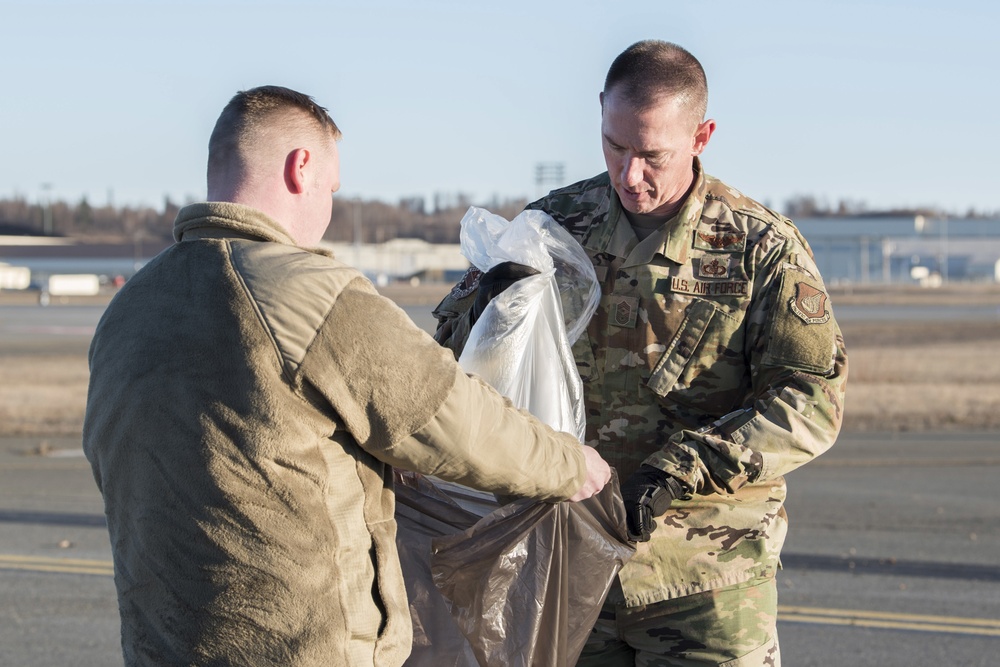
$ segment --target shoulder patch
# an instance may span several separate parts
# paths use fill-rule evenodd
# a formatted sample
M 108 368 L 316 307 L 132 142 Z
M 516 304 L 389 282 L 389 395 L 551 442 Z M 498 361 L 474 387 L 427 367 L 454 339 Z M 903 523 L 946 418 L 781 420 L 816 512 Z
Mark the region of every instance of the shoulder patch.
M 785 366 L 804 371 L 825 375 L 833 371 L 837 330 L 829 306 L 829 301 L 822 282 L 815 280 L 806 272 L 788 266 L 781 274 L 778 294 L 769 317 L 767 348 L 761 361 L 768 366 Z
M 795 286 L 796 294 L 788 301 L 789 309 L 807 324 L 824 324 L 831 318 L 831 313 L 826 307 L 828 298 L 825 292 L 805 282 L 797 282 Z

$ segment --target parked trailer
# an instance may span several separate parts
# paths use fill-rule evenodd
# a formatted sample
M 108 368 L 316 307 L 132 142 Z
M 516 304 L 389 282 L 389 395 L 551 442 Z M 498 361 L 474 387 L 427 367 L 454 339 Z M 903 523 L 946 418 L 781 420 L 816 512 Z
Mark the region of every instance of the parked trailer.
M 96 274 L 56 274 L 49 276 L 46 291 L 53 296 L 86 296 L 98 294 L 100 289 L 100 280 Z
M 30 285 L 31 273 L 29 268 L 18 266 L 12 266 L 8 264 L 0 263 L 0 290 L 22 290 L 27 289 Z

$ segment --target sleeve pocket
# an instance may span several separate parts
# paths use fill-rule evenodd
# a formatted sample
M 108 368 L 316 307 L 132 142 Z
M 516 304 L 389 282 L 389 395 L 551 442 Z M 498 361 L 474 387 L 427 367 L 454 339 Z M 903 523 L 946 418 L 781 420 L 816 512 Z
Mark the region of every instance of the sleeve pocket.
M 781 275 L 779 293 L 770 315 L 769 336 L 762 363 L 771 366 L 784 366 L 808 372 L 827 375 L 833 371 L 836 340 L 836 325 L 831 312 L 827 293 L 822 283 L 803 272 L 788 267 Z

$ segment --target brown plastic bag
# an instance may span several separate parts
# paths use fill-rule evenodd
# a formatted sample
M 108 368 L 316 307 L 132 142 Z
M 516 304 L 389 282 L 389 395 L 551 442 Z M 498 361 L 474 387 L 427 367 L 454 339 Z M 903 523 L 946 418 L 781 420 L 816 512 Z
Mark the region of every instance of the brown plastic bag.
M 491 494 L 483 494 L 463 508 L 440 485 L 417 473 L 395 470 L 395 483 L 397 534 L 396 540 L 406 587 L 413 630 L 412 651 L 405 665 L 409 667 L 476 667 L 477 663 L 470 645 L 451 615 L 450 606 L 434 585 L 430 569 L 431 543 L 433 538 L 465 530 L 498 506 Z
M 428 479 L 396 486 L 400 529 L 401 554 L 403 560 L 420 560 L 422 544 L 417 544 L 419 533 L 429 539 L 433 550 L 427 571 L 416 562 L 404 563 L 414 627 L 414 650 L 407 665 L 506 667 L 557 667 L 576 663 L 615 576 L 635 551 L 626 538 L 624 511 L 616 476 L 599 495 L 579 503 L 542 503 L 520 499 L 495 509 L 476 521 L 472 517 L 489 509 L 489 503 L 462 497 L 467 509 L 447 500 L 450 496 Z M 428 570 L 440 595 L 436 598 L 425 582 Z M 442 618 L 442 610 L 450 609 L 447 618 Z M 411 572 L 419 576 L 411 582 Z

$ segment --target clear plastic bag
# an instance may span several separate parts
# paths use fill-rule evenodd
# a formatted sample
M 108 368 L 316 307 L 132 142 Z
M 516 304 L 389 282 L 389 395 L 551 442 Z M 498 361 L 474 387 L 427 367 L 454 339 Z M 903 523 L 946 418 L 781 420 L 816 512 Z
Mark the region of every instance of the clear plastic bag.
M 480 493 L 474 506 L 461 507 L 448 492 L 448 487 L 442 482 L 408 471 L 395 470 L 395 483 L 397 534 L 396 541 L 405 582 L 413 631 L 411 654 L 405 664 L 409 667 L 474 667 L 478 665 L 471 645 L 452 616 L 450 604 L 436 587 L 431 574 L 431 545 L 434 538 L 454 534 L 469 529 L 483 516 L 499 507 L 492 494 Z
M 478 207 L 470 207 L 461 221 L 461 249 L 464 256 L 475 266 L 484 272 L 507 260 L 530 266 L 543 273 L 553 269 L 556 286 L 562 305 L 561 314 L 566 324 L 566 336 L 571 345 L 578 339 L 585 329 L 599 302 L 600 290 L 591 260 L 577 241 L 549 215 L 541 211 L 525 210 L 509 222 L 500 216 Z
M 539 211 L 524 211 L 509 222 L 483 209 L 471 207 L 463 218 L 461 238 L 463 255 L 483 272 L 502 262 L 511 261 L 530 266 L 541 273 L 520 280 L 491 301 L 471 330 L 459 363 L 468 372 L 478 374 L 502 394 L 552 427 L 575 435 L 582 441 L 585 429 L 582 386 L 570 345 L 582 334 L 598 304 L 600 293 L 592 263 L 580 245 L 548 215 Z
M 635 552 L 627 538 L 623 507 L 616 475 L 599 494 L 582 502 L 550 504 L 520 499 L 501 507 L 491 496 L 410 472 L 396 471 L 398 543 L 409 600 L 414 639 L 407 667 L 563 667 L 576 663 L 616 574 Z
M 615 576 L 635 550 L 627 538 L 623 506 L 616 476 L 597 496 L 578 503 L 543 503 L 522 499 L 500 506 L 490 494 L 397 470 L 397 538 L 410 604 L 415 639 L 408 667 L 559 667 L 573 664 L 579 656 Z M 531 266 L 541 273 L 521 280 L 493 299 L 473 328 L 459 362 L 466 371 L 476 373 L 515 403 L 552 427 L 583 438 L 585 425 L 581 382 L 570 346 L 583 332 L 601 297 L 593 266 L 581 246 L 547 214 L 528 210 L 510 221 L 473 206 L 462 219 L 463 254 L 482 271 L 507 260 Z
M 615 576 L 635 552 L 626 537 L 624 510 L 616 476 L 598 495 L 578 503 L 541 503 L 520 499 L 499 508 L 459 535 L 432 538 L 431 574 L 436 585 L 451 603 L 453 616 L 481 667 L 561 667 L 575 664 L 588 638 Z

